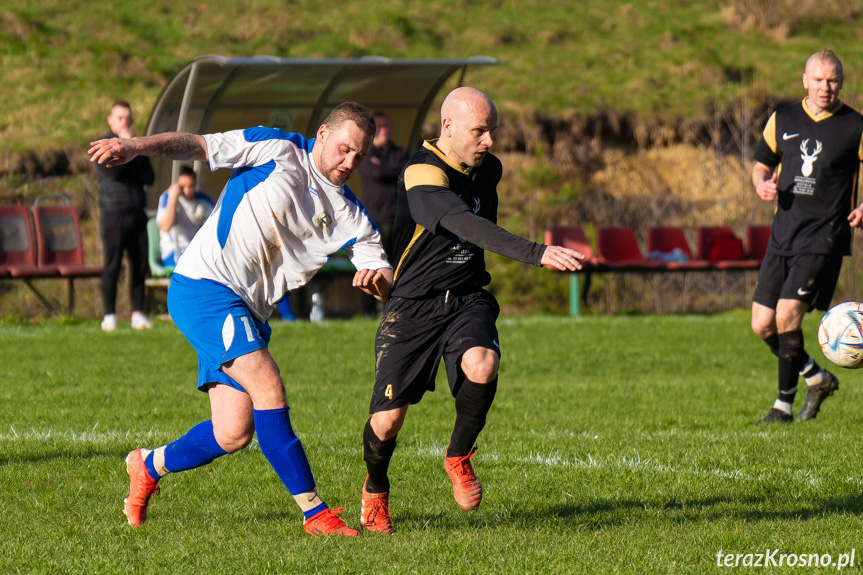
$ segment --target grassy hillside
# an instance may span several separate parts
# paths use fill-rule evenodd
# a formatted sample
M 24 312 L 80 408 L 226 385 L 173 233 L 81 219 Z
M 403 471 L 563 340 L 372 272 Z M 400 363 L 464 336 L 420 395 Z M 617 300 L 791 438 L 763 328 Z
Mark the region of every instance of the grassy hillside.
M 33 151 L 66 144 L 77 146 L 103 129 L 107 106 L 117 97 L 128 98 L 139 112 L 141 126 L 165 83 L 184 63 L 199 55 L 213 53 L 231 56 L 269 54 L 285 57 L 353 57 L 370 54 L 394 57 L 427 58 L 489 55 L 506 62 L 506 66 L 473 72 L 468 81 L 487 90 L 500 104 L 558 116 L 583 115 L 603 110 L 627 111 L 645 118 L 703 116 L 717 103 L 724 105 L 734 98 L 797 97 L 802 60 L 812 51 L 829 44 L 845 59 L 852 100 L 863 74 L 863 45 L 855 18 L 863 12 L 862 1 L 716 0 L 703 2 L 654 0 L 574 2 L 550 2 L 539 0 L 498 0 L 489 4 L 447 0 L 431 4 L 418 0 L 395 0 L 331 4 L 307 1 L 239 0 L 218 3 L 183 0 L 131 0 L 121 3 L 44 0 L 13 3 L 5 0 L 0 7 L 0 86 L 5 97 L 0 100 L 0 151 Z

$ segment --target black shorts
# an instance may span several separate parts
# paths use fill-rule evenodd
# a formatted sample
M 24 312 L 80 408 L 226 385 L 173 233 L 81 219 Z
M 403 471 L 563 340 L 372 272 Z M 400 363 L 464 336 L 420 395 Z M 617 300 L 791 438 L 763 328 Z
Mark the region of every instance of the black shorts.
M 387 302 L 376 337 L 376 378 L 370 405 L 370 413 L 393 409 L 409 404 L 419 403 L 424 393 L 435 389 L 435 380 L 441 357 L 444 361 L 451 393 L 456 395 L 465 378 L 460 366 L 461 356 L 472 347 L 492 348 L 500 355 L 498 335 L 495 323 L 500 311 L 497 301 L 488 291 L 481 290 L 465 295 L 447 297 L 443 295 L 426 299 L 409 299 L 394 297 Z
M 830 306 L 841 269 L 843 256 L 822 254 L 801 254 L 793 256 L 784 256 L 773 254 L 768 252 L 762 262 L 754 295 L 753 301 L 775 310 L 778 299 L 793 299 L 809 304 L 811 309 L 827 310 Z

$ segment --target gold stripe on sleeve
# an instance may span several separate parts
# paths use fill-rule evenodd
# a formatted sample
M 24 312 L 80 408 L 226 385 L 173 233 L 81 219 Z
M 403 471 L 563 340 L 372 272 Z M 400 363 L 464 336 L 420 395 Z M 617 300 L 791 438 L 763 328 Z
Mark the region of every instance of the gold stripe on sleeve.
M 770 117 L 764 129 L 763 134 L 765 141 L 773 152 L 774 154 L 778 153 L 778 149 L 776 137 L 776 113 L 774 112 Z
M 404 178 L 406 191 L 416 186 L 431 186 L 449 188 L 449 184 L 448 177 L 442 169 L 428 164 L 415 164 L 408 167 L 405 171 Z

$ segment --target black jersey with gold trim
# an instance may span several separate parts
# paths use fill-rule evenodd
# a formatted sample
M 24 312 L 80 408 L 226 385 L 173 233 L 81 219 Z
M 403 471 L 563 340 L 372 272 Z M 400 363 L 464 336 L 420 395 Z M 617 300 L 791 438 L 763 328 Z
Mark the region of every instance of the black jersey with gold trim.
M 502 176 L 502 166 L 498 158 L 488 153 L 480 165 L 472 168 L 460 166 L 450 160 L 430 141 L 426 141 L 421 149 L 414 153 L 399 178 L 396 213 L 393 230 L 395 279 L 392 295 L 407 298 L 421 298 L 448 290 L 467 291 L 480 288 L 490 282 L 490 276 L 486 270 L 483 249 L 441 227 L 440 220 L 454 209 L 466 205 L 477 216 L 496 223 L 498 204 L 497 186 Z
M 777 207 L 768 250 L 784 256 L 806 253 L 850 255 L 851 232 L 847 217 L 856 204 L 858 169 L 863 156 L 863 116 L 841 102 L 834 111 L 817 118 L 812 116 L 805 101 L 779 108 L 769 119 L 755 153 L 754 160 L 771 167 L 779 166 Z

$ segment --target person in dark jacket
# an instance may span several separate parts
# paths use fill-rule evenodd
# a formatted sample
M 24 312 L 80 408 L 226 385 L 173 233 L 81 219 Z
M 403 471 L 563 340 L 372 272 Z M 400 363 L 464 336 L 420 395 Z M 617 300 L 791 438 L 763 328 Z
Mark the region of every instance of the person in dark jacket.
M 104 331 L 113 332 L 117 327 L 116 309 L 117 287 L 124 251 L 128 257 L 130 271 L 131 327 L 135 329 L 149 329 L 151 324 L 145 312 L 145 279 L 148 269 L 148 247 L 145 187 L 154 183 L 154 173 L 148 157 L 140 156 L 126 164 L 110 168 L 97 163 L 97 175 L 99 183 L 100 228 L 104 254 L 104 269 L 101 279 L 101 289 L 104 311 L 104 316 L 101 326 Z M 102 138 L 131 138 L 133 118 L 131 106 L 127 101 L 115 101 L 107 121 L 111 131 Z
M 391 140 L 392 124 L 388 115 L 378 111 L 374 116 L 376 127 L 375 137 L 366 161 L 359 168 L 362 190 L 362 201 L 369 215 L 377 225 L 381 234 L 383 246 L 389 258 L 392 254 L 392 228 L 395 217 L 399 175 L 410 157 L 407 150 L 397 145 Z
M 363 162 L 358 170 L 362 189 L 362 201 L 368 214 L 376 224 L 381 235 L 381 239 L 384 250 L 391 262 L 393 254 L 393 238 L 392 233 L 395 216 L 398 191 L 398 178 L 410 156 L 407 150 L 394 143 L 391 138 L 392 123 L 388 115 L 377 111 L 374 115 L 376 130 L 372 146 L 367 157 L 367 161 Z M 363 313 L 367 316 L 376 315 L 379 304 L 372 296 L 363 296 Z

